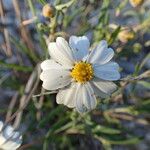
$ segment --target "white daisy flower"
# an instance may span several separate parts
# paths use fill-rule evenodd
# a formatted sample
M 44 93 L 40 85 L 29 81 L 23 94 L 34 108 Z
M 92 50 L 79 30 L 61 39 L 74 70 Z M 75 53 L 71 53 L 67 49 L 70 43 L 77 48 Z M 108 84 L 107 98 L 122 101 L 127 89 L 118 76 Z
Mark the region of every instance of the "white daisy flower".
M 19 132 L 14 131 L 13 127 L 9 125 L 8 125 L 4 127 L 3 121 L 2 123 L 0 120 L 0 149 L 5 150 L 16 150 L 19 146 L 20 148 L 20 146 L 22 142 L 22 137 Z
M 58 90 L 57 97 L 56 95 L 56 100 L 58 104 L 63 104 L 71 108 L 75 108 L 78 112 L 82 112 L 96 108 L 96 95 L 103 98 L 108 96 L 116 89 L 116 85 L 112 81 L 120 79 L 120 73 L 118 72 L 119 66 L 117 63 L 110 61 L 114 55 L 113 49 L 109 48 L 106 41 L 101 41 L 96 48 L 89 52 L 90 42 L 86 36 L 79 37 L 71 36 L 69 40 L 69 45 L 64 38 L 58 37 L 55 42 L 50 42 L 48 46 L 49 52 L 51 59 L 46 60 L 40 64 L 43 71 L 40 76 L 40 78 L 43 82 L 43 88 L 47 90 Z

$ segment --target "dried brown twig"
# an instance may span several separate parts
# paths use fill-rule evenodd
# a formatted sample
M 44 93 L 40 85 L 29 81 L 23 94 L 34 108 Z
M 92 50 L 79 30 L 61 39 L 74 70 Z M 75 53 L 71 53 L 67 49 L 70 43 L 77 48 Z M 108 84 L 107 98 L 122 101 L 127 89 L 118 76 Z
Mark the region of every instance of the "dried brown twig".
M 39 78 L 40 70 L 39 64 L 38 64 L 34 71 L 32 73 L 26 85 L 24 93 L 20 100 L 20 104 L 19 108 L 12 116 L 7 119 L 6 124 L 13 120 L 16 117 L 14 125 L 14 128 L 17 128 L 19 126 L 22 116 L 24 108 L 25 109 L 32 97 L 32 96 L 37 88 L 38 85 L 40 80 Z
M 7 56 L 12 56 L 11 45 L 10 44 L 9 33 L 7 29 L 8 28 L 3 28 L 3 31 L 6 44 L 6 47 L 4 47 L 4 50 Z M 5 24 L 6 22 L 4 11 L 3 5 L 3 1 L 1 0 L 0 1 L 0 13 L 2 24 Z
M 8 109 L 6 117 L 6 123 L 8 121 L 12 114 L 12 111 L 16 103 L 17 99 L 19 95 L 19 93 L 17 91 L 12 98 L 10 103 Z
M 24 26 L 21 24 L 23 19 L 22 18 L 20 9 L 19 5 L 19 1 L 18 0 L 14 0 L 12 1 L 13 3 L 14 9 L 17 17 L 20 23 L 20 26 L 21 36 L 23 40 L 30 50 L 34 50 L 34 46 L 30 37 L 30 35 L 28 31 L 25 27 L 26 26 Z
M 16 115 L 15 123 L 14 124 L 14 128 L 17 128 L 19 125 L 20 124 L 23 112 L 23 110 L 27 105 L 31 99 L 33 94 L 35 91 L 39 83 L 39 78 L 40 68 L 38 64 L 36 68 L 34 71 L 33 71 L 26 85 L 23 96 L 21 97 L 20 102 L 19 110 Z
M 146 71 L 138 76 L 135 77 L 131 76 L 130 76 L 120 79 L 121 82 L 120 82 L 123 87 L 127 85 L 129 83 L 136 82 L 137 80 L 141 80 L 146 78 L 150 78 L 150 70 Z

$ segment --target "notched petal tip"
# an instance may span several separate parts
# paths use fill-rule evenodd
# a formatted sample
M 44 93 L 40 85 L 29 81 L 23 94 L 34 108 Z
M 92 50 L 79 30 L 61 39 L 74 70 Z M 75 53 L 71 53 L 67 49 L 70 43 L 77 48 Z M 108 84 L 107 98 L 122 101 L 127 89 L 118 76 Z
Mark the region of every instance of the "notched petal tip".
M 48 49 L 50 56 L 51 54 L 51 50 L 56 49 L 57 48 L 56 43 L 57 42 L 52 42 L 48 43 Z
M 40 66 L 43 71 L 45 67 L 48 60 L 43 60 L 45 61 L 41 62 Z
M 67 41 L 62 37 L 58 37 L 57 36 L 56 41 L 59 40 L 63 40 Z
M 40 74 L 40 80 L 44 81 L 43 72 Z
M 91 110 L 88 110 L 83 104 L 82 106 L 78 107 L 80 106 L 76 106 L 75 109 L 77 112 L 81 114 L 86 113 Z
M 116 81 L 120 79 L 121 77 L 120 73 L 118 71 L 116 74 L 116 78 L 112 81 Z
M 64 45 L 65 43 L 65 46 L 69 44 L 68 43 L 65 39 L 61 37 L 57 37 L 56 39 L 56 43 L 57 45 L 60 44 Z M 68 48 L 68 47 L 67 46 L 67 48 Z
M 47 84 L 46 85 L 46 81 L 43 81 L 42 87 L 46 90 L 50 90 Z

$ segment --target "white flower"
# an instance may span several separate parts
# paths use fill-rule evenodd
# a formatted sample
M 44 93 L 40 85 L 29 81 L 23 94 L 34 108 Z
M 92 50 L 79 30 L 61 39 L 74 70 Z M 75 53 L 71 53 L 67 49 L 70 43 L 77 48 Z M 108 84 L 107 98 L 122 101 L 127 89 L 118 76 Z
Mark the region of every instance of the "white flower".
M 66 40 L 60 37 L 56 38 L 56 42 L 50 42 L 48 46 L 51 59 L 46 60 L 40 64 L 43 71 L 40 76 L 40 78 L 43 82 L 43 87 L 47 90 L 59 90 L 57 95 L 56 100 L 58 104 L 63 104 L 71 108 L 76 108 L 80 113 L 85 111 L 94 109 L 96 106 L 96 96 L 105 97 L 109 96 L 116 89 L 116 85 L 112 81 L 117 80 L 121 77 L 118 71 L 119 67 L 117 63 L 110 61 L 114 55 L 113 49 L 109 48 L 106 41 L 101 41 L 95 49 L 89 52 L 90 42 L 86 36 L 79 37 L 71 36 L 69 40 L 69 45 Z
M 8 125 L 4 127 L 3 121 L 2 123 L 0 120 L 0 149 L 5 150 L 15 150 L 21 145 L 22 141 L 22 136 L 20 136 L 20 133 L 15 131 L 14 130 L 12 126 Z

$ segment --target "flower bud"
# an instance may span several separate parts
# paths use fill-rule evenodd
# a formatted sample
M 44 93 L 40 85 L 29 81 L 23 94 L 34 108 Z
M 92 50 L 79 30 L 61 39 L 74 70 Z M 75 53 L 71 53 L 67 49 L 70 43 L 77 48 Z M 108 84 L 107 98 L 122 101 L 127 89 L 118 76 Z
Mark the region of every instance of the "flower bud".
M 42 13 L 44 17 L 49 18 L 53 17 L 55 13 L 55 11 L 54 7 L 49 4 L 47 4 L 43 6 Z
M 123 29 L 118 35 L 119 40 L 124 43 L 128 42 L 130 40 L 134 39 L 135 35 L 133 31 L 129 29 Z
M 142 5 L 144 1 L 145 0 L 130 0 L 130 3 L 133 7 L 137 7 Z

